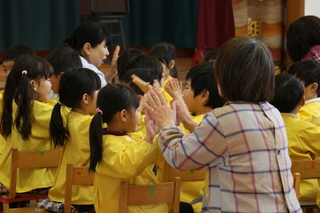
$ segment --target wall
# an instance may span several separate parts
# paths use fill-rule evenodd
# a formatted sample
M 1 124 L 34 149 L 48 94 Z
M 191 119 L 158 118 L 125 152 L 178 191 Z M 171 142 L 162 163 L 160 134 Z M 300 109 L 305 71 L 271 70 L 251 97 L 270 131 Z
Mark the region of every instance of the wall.
M 320 1 L 318 0 L 305 0 L 305 15 L 314 15 L 320 17 L 320 9 L 319 11 L 320 5 Z

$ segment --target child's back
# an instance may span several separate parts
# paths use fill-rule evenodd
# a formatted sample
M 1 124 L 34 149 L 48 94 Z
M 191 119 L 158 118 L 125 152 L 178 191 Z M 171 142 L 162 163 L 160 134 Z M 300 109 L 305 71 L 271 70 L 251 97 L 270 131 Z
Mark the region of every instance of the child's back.
M 316 156 L 320 156 L 320 127 L 305 121 L 299 119 L 296 113 L 303 104 L 304 98 L 304 91 L 302 86 L 298 79 L 289 74 L 280 74 L 276 76 L 276 86 L 274 98 L 271 102 L 281 113 L 286 129 L 288 140 L 289 150 L 289 155 L 292 161 L 305 161 L 312 160 Z M 312 200 L 316 199 L 319 189 L 318 179 L 302 179 L 300 186 L 300 200 Z
M 100 90 L 97 101 L 98 112 L 94 117 L 90 126 L 90 169 L 95 171 L 94 193 L 94 203 L 96 212 L 101 213 L 107 212 L 116 213 L 119 211 L 119 202 L 121 183 L 123 181 L 127 181 L 131 184 L 140 185 L 158 183 L 152 171 L 153 162 L 157 153 L 157 145 L 152 142 L 156 129 L 152 122 L 148 120 L 149 116 L 146 116 L 147 134 L 144 140 L 141 134 L 135 133 L 139 119 L 139 115 L 137 109 L 139 106 L 139 101 L 135 93 L 131 89 L 124 85 L 110 84 Z M 154 205 L 134 206 L 128 207 L 128 212 L 168 212 L 168 208 L 167 204 L 158 204 Z M 102 125 L 101 121 L 106 122 L 109 128 L 104 132 L 102 137 Z
M 53 70 L 50 64 L 42 58 L 34 57 L 22 57 L 17 61 L 9 75 L 4 94 L 4 108 L 1 120 L 1 133 L 6 139 L 6 145 L 0 160 L 0 181 L 7 189 L 10 185 L 11 153 L 11 148 L 18 148 L 18 150 L 46 150 L 55 148 L 50 142 L 49 129 L 49 123 L 53 107 L 40 101 L 44 101 L 51 88 L 51 84 L 49 80 Z M 25 192 L 38 188 L 52 187 L 56 169 L 45 169 L 20 169 L 17 178 L 17 186 L 16 190 L 18 193 Z

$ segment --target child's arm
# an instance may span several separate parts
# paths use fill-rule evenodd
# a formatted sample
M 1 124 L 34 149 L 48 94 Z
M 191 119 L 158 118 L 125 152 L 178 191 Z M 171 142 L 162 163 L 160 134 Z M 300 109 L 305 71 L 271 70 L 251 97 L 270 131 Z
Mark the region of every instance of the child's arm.
M 149 83 L 144 81 L 137 76 L 133 74 L 131 77 L 132 78 L 132 82 L 136 85 L 145 93 L 149 91 L 149 90 L 153 88 L 152 87 Z

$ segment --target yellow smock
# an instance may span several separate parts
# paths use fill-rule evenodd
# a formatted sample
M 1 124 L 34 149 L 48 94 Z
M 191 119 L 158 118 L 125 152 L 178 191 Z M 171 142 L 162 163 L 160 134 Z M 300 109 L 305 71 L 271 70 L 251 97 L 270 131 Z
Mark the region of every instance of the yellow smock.
M 6 145 L 0 158 L 0 181 L 5 187 L 10 188 L 11 160 L 11 152 L 12 148 L 18 148 L 19 151 L 46 150 L 54 149 L 49 136 L 49 125 L 53 106 L 37 101 L 33 101 L 33 104 L 31 112 L 33 115 L 34 119 L 32 123 L 32 127 L 31 134 L 28 140 L 24 141 L 14 126 L 11 134 L 7 139 Z M 57 168 L 44 168 L 42 169 L 19 169 L 17 173 L 17 181 L 16 192 L 21 193 L 26 192 L 35 189 L 40 188 L 53 187 L 54 178 Z M 13 117 L 17 109 L 17 105 L 13 103 Z
M 92 116 L 86 115 L 72 111 L 67 115 L 67 125 L 70 134 L 69 139 L 65 142 L 64 151 L 61 163 L 57 171 L 53 187 L 49 190 L 49 197 L 51 201 L 60 202 L 64 202 L 65 191 L 66 177 L 66 167 L 68 163 L 72 163 L 75 166 L 89 166 L 90 152 L 89 133 L 89 129 L 92 118 Z M 93 205 L 93 186 L 88 186 L 74 185 L 72 189 L 72 204 L 79 205 Z M 62 106 L 62 110 L 69 110 L 64 108 Z
M 131 184 L 139 185 L 154 184 L 158 183 L 155 176 L 152 171 L 153 166 L 152 162 L 157 154 L 157 148 L 156 144 L 151 144 L 144 141 L 140 135 L 134 133 L 126 135 L 119 133 L 111 132 L 107 132 L 103 137 L 103 155 L 102 159 L 96 168 L 96 172 L 94 180 L 94 205 L 97 213 L 118 213 L 119 209 L 120 188 L 123 181 L 127 181 Z M 168 212 L 168 204 L 158 204 L 154 205 L 132 206 L 128 207 L 128 213 L 157 212 Z
M 309 122 L 318 126 L 320 126 L 320 98 L 315 98 L 313 99 L 307 100 L 297 113 L 301 120 L 303 120 Z
M 0 156 L 1 156 L 3 151 L 6 144 L 6 141 L 4 137 L 0 134 Z M 3 96 L 4 90 L 3 90 L 1 91 L 0 92 L 0 118 L 2 117 L 3 107 Z
M 320 127 L 314 125 L 308 122 L 303 121 L 299 119 L 297 115 L 290 113 L 281 113 L 285 124 L 287 133 L 289 149 L 289 155 L 292 161 L 312 160 L 312 154 L 320 156 Z M 302 179 L 300 186 L 300 201 L 313 199 L 314 200 L 317 196 L 319 189 L 318 179 Z

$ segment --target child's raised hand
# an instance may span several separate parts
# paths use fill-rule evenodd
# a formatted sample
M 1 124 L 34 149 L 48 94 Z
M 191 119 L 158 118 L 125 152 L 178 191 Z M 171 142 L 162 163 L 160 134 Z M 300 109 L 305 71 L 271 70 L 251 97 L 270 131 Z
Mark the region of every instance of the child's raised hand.
M 177 97 L 177 96 L 181 96 L 182 94 L 182 82 L 179 83 L 177 79 L 175 78 L 173 78 L 169 80 L 167 84 L 166 84 L 164 88 L 167 93 L 174 99 L 178 98 Z
M 170 109 L 165 99 L 162 94 L 159 91 L 151 90 L 146 94 L 148 99 L 147 103 L 145 103 L 145 107 L 147 111 L 151 116 L 154 121 L 155 121 L 156 125 L 162 129 L 165 126 L 170 124 L 174 125 L 175 123 L 173 119 L 174 115 L 174 113 L 172 109 Z
M 133 83 L 139 87 L 144 93 L 147 93 L 151 88 L 152 90 L 152 86 L 149 83 L 144 81 L 137 76 L 133 74 L 131 77 Z
M 188 132 L 193 132 L 195 127 L 198 126 L 198 123 L 197 123 L 193 120 L 189 111 L 182 97 L 183 96 L 179 96 L 176 100 L 175 98 L 175 104 L 177 113 L 177 117 L 180 122 L 183 123 L 184 127 L 190 131 Z
M 158 129 L 155 123 L 150 114 L 150 113 L 147 112 L 147 110 L 145 110 L 145 115 L 144 120 L 146 129 L 146 133 L 145 140 L 146 141 L 149 143 L 153 143 L 153 140 L 155 136 L 158 132 Z

